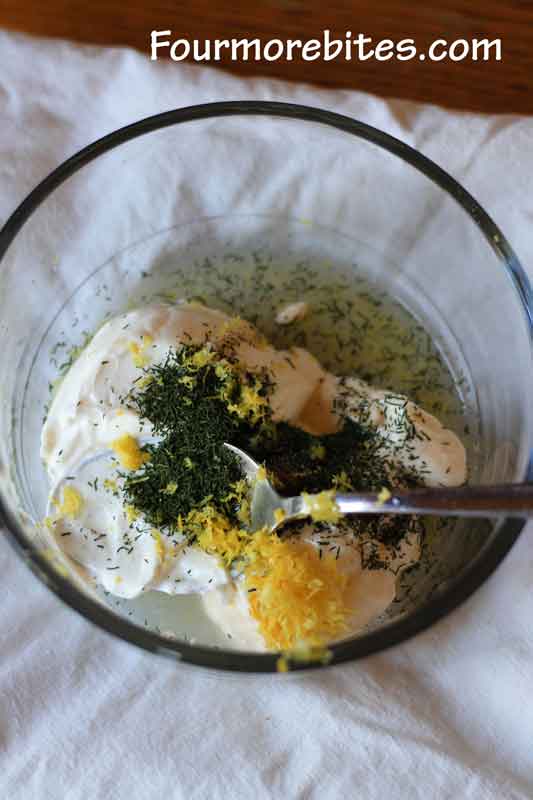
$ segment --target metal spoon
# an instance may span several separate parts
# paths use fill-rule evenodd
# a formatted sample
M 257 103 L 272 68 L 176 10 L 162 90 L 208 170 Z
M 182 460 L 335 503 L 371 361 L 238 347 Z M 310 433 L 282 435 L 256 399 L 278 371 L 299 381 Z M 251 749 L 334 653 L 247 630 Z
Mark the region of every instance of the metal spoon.
M 335 499 L 338 510 L 342 515 L 361 514 L 417 514 L 460 517 L 476 517 L 481 518 L 502 516 L 525 518 L 533 515 L 533 483 L 480 486 L 466 486 L 454 488 L 424 488 L 409 490 L 397 490 L 384 501 L 378 493 L 336 494 Z M 271 531 L 291 520 L 303 519 L 310 516 L 309 500 L 314 496 L 284 498 L 276 492 L 267 479 L 256 479 L 260 466 L 245 451 L 225 442 L 225 447 L 232 451 L 238 459 L 244 474 L 253 486 L 251 504 L 251 531 L 264 527 Z M 279 508 L 283 511 L 283 516 L 274 514 Z

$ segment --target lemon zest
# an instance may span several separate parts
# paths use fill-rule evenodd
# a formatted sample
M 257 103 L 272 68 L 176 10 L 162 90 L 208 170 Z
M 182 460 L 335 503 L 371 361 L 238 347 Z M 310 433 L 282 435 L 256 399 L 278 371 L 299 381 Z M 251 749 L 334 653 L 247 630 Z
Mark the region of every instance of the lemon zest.
M 247 561 L 244 572 L 251 614 L 257 622 L 266 644 L 271 649 L 284 651 L 302 645 L 309 647 L 321 647 L 347 630 L 347 620 L 350 610 L 346 595 L 350 579 L 339 570 L 337 560 L 328 556 L 321 558 L 313 546 L 298 539 L 284 540 L 263 531 L 254 534 L 245 550 Z
M 144 367 L 149 363 L 149 359 L 145 352 L 153 343 L 153 337 L 148 334 L 141 335 L 141 344 L 134 341 L 128 342 L 128 348 L 132 356 L 134 364 L 138 369 Z
M 380 491 L 377 496 L 377 500 L 376 505 L 378 506 L 382 505 L 388 501 L 392 496 L 391 492 L 384 486 Z
M 124 509 L 126 514 L 126 518 L 129 525 L 133 524 L 137 520 L 139 516 L 139 512 L 132 504 L 127 504 Z
M 190 364 L 198 370 L 204 367 L 213 362 L 216 355 L 214 351 L 205 347 L 195 352 L 190 360 Z
M 335 499 L 335 490 L 327 490 L 316 494 L 310 494 L 303 492 L 302 495 L 306 508 L 314 522 L 324 522 L 337 523 L 341 516 L 341 514 Z
M 55 500 L 53 501 L 58 513 L 62 516 L 73 518 L 76 518 L 79 514 L 83 506 L 83 499 L 81 495 L 77 490 L 70 486 L 65 486 L 62 493 L 63 499 L 61 503 Z
M 347 596 L 349 578 L 339 569 L 336 559 L 328 554 L 322 558 L 315 547 L 299 539 L 281 539 L 264 529 L 252 533 L 234 526 L 229 520 L 209 504 L 200 509 L 193 509 L 180 523 L 195 533 L 197 546 L 206 553 L 217 556 L 223 567 L 228 568 L 236 566 L 243 576 L 248 595 L 250 613 L 256 621 L 267 646 L 272 650 L 288 651 L 298 647 L 300 653 L 310 653 L 309 648 L 320 648 L 346 631 L 350 607 Z
M 194 388 L 194 387 L 196 383 L 196 377 L 191 375 L 187 375 L 178 379 L 178 383 L 179 383 L 186 386 L 186 388 L 190 389 Z
M 334 475 L 332 481 L 333 485 L 337 490 L 346 491 L 352 491 L 354 487 L 352 483 L 349 479 L 345 470 L 342 470 L 341 472 Z
M 134 471 L 138 469 L 149 460 L 149 455 L 141 450 L 137 441 L 134 437 L 128 434 L 124 434 L 111 442 L 110 445 L 111 449 L 117 454 L 120 464 L 126 469 Z
M 242 558 L 250 534 L 233 526 L 230 521 L 211 506 L 208 505 L 201 509 L 193 509 L 187 516 L 186 525 L 196 531 L 198 544 L 200 548 L 209 554 L 218 556 L 223 566 L 228 567 L 234 562 Z
M 238 402 L 228 404 L 227 407 L 230 412 L 235 414 L 242 419 L 248 419 L 254 424 L 260 421 L 266 414 L 269 404 L 267 398 L 261 395 L 260 391 L 262 387 L 260 381 L 256 381 L 254 386 L 243 385 Z

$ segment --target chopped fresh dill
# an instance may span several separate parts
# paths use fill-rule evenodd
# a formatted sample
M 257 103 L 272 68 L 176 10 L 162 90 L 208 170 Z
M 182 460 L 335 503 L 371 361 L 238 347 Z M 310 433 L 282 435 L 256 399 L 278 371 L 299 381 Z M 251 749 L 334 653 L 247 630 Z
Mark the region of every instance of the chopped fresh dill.
M 124 475 L 124 492 L 128 503 L 143 513 L 149 523 L 173 531 L 181 529 L 181 522 L 191 510 L 208 504 L 236 523 L 246 486 L 237 491 L 231 489 L 243 481 L 241 470 L 236 457 L 222 445 L 226 442 L 248 445 L 256 437 L 262 437 L 271 425 L 267 398 L 271 388 L 266 375 L 260 377 L 239 369 L 227 358 L 216 355 L 205 347 L 188 345 L 169 353 L 163 362 L 144 371 L 151 379 L 141 388 L 135 387 L 125 399 L 126 403 L 152 424 L 154 432 L 161 440 L 144 448 L 150 457 L 140 470 Z

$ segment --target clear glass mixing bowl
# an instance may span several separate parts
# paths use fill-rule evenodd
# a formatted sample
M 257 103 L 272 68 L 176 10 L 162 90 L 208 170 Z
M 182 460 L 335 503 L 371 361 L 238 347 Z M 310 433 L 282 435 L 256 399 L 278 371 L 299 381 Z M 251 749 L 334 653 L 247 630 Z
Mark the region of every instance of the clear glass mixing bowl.
M 275 671 L 277 655 L 240 652 L 225 648 L 198 617 L 194 598 L 177 601 L 157 594 L 148 601 L 120 602 L 96 595 L 84 585 L 70 565 L 51 556 L 33 524 L 45 514 L 47 482 L 39 456 L 40 430 L 50 382 L 56 378 L 59 355 L 83 341 L 84 331 L 93 331 L 105 318 L 147 298 L 168 297 L 170 292 L 198 295 L 219 306 L 254 304 L 239 281 L 245 267 L 268 272 L 272 264 L 340 265 L 346 276 L 362 274 L 397 298 L 427 328 L 460 386 L 471 424 L 469 458 L 471 479 L 481 482 L 525 481 L 531 479 L 532 409 L 531 289 L 519 262 L 500 231 L 475 200 L 443 170 L 405 144 L 358 121 L 316 109 L 278 103 L 227 102 L 187 108 L 152 117 L 112 133 L 69 159 L 33 190 L 0 231 L 0 315 L 2 356 L 0 362 L 0 468 L 1 514 L 11 541 L 36 575 L 73 608 L 98 625 L 131 643 L 193 664 L 240 671 Z M 431 624 L 467 598 L 496 567 L 518 536 L 523 523 L 502 518 L 494 523 L 468 522 L 435 540 L 388 613 L 356 637 L 332 646 L 332 663 L 358 658 L 396 644 Z M 279 300 L 274 284 L 263 313 L 256 309 L 260 324 Z M 216 286 L 208 278 L 214 267 L 220 278 Z

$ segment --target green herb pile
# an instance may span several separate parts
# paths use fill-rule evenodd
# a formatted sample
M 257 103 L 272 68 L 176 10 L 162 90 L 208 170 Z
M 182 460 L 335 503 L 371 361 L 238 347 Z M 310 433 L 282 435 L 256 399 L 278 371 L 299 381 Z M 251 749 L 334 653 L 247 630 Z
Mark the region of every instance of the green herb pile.
M 268 416 L 255 424 L 229 410 L 228 405 L 239 404 L 244 387 L 256 383 L 256 375 L 244 372 L 236 379 L 237 371 L 226 374 L 217 369 L 217 361 L 211 361 L 197 368 L 192 358 L 205 348 L 198 346 L 184 346 L 178 350 L 169 352 L 164 362 L 144 370 L 144 377 L 137 382 L 143 388 L 134 388 L 126 399 L 126 404 L 137 411 L 142 419 L 150 422 L 158 442 L 144 447 L 151 457 L 139 471 L 125 475 L 124 490 L 128 502 L 142 512 L 149 523 L 175 530 L 180 516 L 183 520 L 191 510 L 209 504 L 235 522 L 239 509 L 239 500 L 230 489 L 243 477 L 236 457 L 223 446 L 224 442 L 243 444 L 253 441 L 269 423 Z M 259 391 L 266 397 L 271 388 L 265 375 Z

